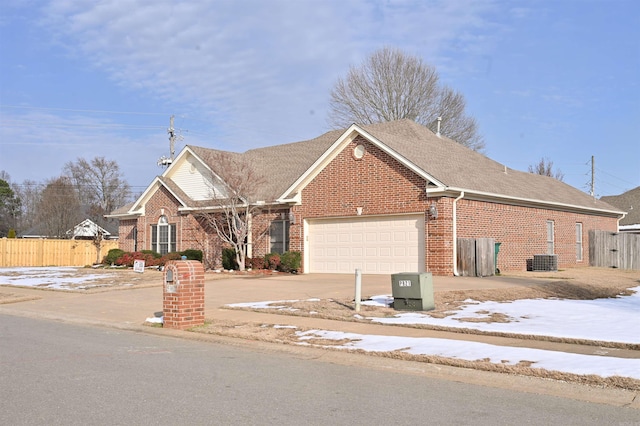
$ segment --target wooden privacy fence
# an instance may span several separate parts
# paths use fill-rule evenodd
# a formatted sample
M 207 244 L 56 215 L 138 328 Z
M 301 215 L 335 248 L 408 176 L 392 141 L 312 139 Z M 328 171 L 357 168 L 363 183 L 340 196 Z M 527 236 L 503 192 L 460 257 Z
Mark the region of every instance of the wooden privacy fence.
M 464 238 L 457 238 L 457 269 L 459 274 L 463 276 L 477 276 L 481 277 L 494 275 L 496 267 L 495 262 L 495 240 L 490 238 L 480 238 L 476 239 Z
M 118 248 L 118 242 L 106 240 L 101 244 L 99 257 L 96 247 L 91 240 L 34 239 L 15 239 L 1 238 L 0 243 L 0 267 L 45 266 L 84 266 L 94 264 L 98 258 L 102 259 L 110 249 Z
M 640 235 L 636 234 L 616 233 L 608 231 L 589 230 L 589 252 L 590 266 L 607 267 L 634 270 L 640 270 Z

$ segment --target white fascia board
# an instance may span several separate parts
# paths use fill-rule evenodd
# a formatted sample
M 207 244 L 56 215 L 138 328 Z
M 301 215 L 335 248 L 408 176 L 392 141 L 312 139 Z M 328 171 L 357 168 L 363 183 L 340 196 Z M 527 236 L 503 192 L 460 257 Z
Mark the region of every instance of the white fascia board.
M 140 208 L 138 207 L 151 196 L 153 191 L 157 190 L 157 185 L 159 184 L 164 186 L 175 196 L 167 186 L 163 184 L 160 178 L 156 176 L 147 188 L 135 202 L 129 212 L 133 213 Z M 169 175 L 173 173 L 173 169 L 175 168 L 177 163 L 181 162 L 186 155 L 189 154 L 200 161 L 204 166 L 208 168 L 205 162 L 199 157 L 187 146 L 185 146 L 174 160 L 159 177 L 169 178 Z M 184 203 L 177 197 L 176 198 L 184 205 Z
M 129 209 L 128 213 L 134 213 L 139 210 L 144 203 L 150 196 L 152 192 L 156 190 L 161 181 L 159 177 L 156 176 L 151 183 L 134 203 L 130 209 Z
M 189 153 L 200 161 L 203 161 L 186 145 L 179 153 L 176 157 L 169 165 L 161 175 L 163 177 L 168 177 L 173 171 L 173 169 L 177 167 L 176 164 L 183 161 L 184 157 Z
M 188 205 L 164 183 L 160 177 L 156 177 L 154 180 L 134 204 L 128 213 L 133 214 L 139 212 L 144 215 L 144 205 L 153 194 L 162 186 L 168 190 L 171 194 L 182 206 Z
M 467 189 L 451 187 L 447 187 L 445 191 L 439 192 L 428 190 L 427 194 L 436 194 L 449 195 L 450 191 L 456 194 L 465 193 L 464 199 L 469 199 L 479 201 L 489 201 L 498 203 L 515 205 L 527 207 L 543 207 L 555 210 L 594 214 L 600 213 L 613 217 L 617 217 L 624 214 L 622 211 L 610 210 L 570 204 L 518 197 L 510 196 Z
M 134 219 L 142 215 L 143 213 L 138 212 L 132 213 L 128 212 L 124 212 L 126 213 L 116 214 L 103 215 L 104 218 L 109 218 L 123 220 L 130 219 Z
M 221 184 L 227 188 L 230 186 L 210 167 L 204 159 L 200 157 L 192 150 L 187 147 L 182 152 L 188 152 L 201 163 L 208 172 L 210 172 L 214 180 L 217 179 Z M 246 203 L 248 201 L 243 197 L 241 197 L 242 201 Z M 215 182 L 211 182 L 212 185 L 215 186 Z M 186 207 L 185 210 L 189 210 Z M 177 158 L 176 161 L 177 163 Z
M 384 143 L 358 126 L 354 125 L 362 136 L 368 140 L 390 156 L 398 161 L 417 175 L 428 181 L 429 181 L 443 188 L 445 185 L 434 177 L 429 174 L 424 170 L 416 165 L 408 159 L 397 152 L 393 150 Z
M 182 160 L 188 154 L 198 160 L 204 167 L 208 171 L 214 176 L 222 181 L 218 175 L 211 169 L 204 159 L 197 155 L 189 146 L 185 146 L 178 156 L 176 158 L 174 162 L 165 172 L 166 173 L 161 176 L 165 177 L 167 172 L 172 168 L 173 164 L 175 164 Z
M 283 199 L 285 198 L 280 198 L 275 202 L 278 204 L 288 204 L 301 205 L 302 203 L 301 193 L 300 191 L 292 195 L 294 196 L 289 198 Z
M 342 149 L 360 135 L 408 168 L 419 176 L 440 186 L 444 186 L 444 184 L 436 179 L 376 138 L 356 124 L 352 124 L 325 152 L 322 156 L 317 159 L 308 170 L 299 177 L 277 200 L 279 202 L 285 202 L 291 200 L 297 201 L 301 195 L 301 190 L 314 178 L 340 153 Z M 288 194 L 297 193 L 294 197 L 287 198 Z
M 212 206 L 190 207 L 179 207 L 177 211 L 187 213 L 195 212 L 218 211 L 223 210 L 231 206 L 219 205 L 210 205 Z M 273 206 L 277 207 L 283 205 L 287 206 L 291 205 L 294 200 L 288 200 L 273 202 L 265 203 L 255 202 L 250 205 L 251 208 L 269 208 Z M 244 209 L 247 208 L 247 204 L 238 204 L 236 207 Z
M 345 145 L 355 138 L 353 135 L 354 131 L 357 131 L 358 125 L 353 124 L 322 154 L 292 185 L 284 191 L 284 192 L 276 201 L 286 200 L 288 195 L 295 192 L 301 192 L 300 190 L 310 182 L 332 159 L 336 157 L 339 152 L 338 147 L 344 144 Z

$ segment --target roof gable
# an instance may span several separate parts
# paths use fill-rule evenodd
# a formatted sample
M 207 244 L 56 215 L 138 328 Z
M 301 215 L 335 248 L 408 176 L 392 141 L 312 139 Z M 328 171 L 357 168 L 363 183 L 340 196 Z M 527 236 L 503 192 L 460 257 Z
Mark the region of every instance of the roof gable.
M 201 160 L 189 147 L 181 152 L 179 156 L 166 171 L 162 176 L 166 179 L 170 179 L 180 188 L 189 199 L 196 201 L 203 201 L 211 198 L 213 185 L 211 177 L 212 173 L 208 165 Z
M 112 234 L 88 218 L 74 226 L 74 228 L 66 232 L 68 236 L 69 234 L 72 238 L 85 237 L 94 237 L 98 235 L 108 236 Z

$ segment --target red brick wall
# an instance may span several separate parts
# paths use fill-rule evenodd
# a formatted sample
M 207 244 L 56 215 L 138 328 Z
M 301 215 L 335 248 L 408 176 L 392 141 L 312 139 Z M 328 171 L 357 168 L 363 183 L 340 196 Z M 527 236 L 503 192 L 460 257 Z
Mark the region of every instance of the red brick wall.
M 501 243 L 497 266 L 504 271 L 526 269 L 526 259 L 531 259 L 534 254 L 547 254 L 547 220 L 553 221 L 555 234 L 554 251 L 558 256 L 558 267 L 589 266 L 589 249 L 588 232 L 593 229 L 613 231 L 617 230 L 617 220 L 613 218 L 606 218 L 590 215 L 564 212 L 547 209 L 538 209 L 462 199 L 457 204 L 458 217 L 457 222 L 458 238 L 492 238 Z M 582 223 L 582 231 L 583 261 L 576 261 L 576 223 Z
M 203 250 L 203 262 L 207 268 L 217 268 L 221 266 L 221 246 L 220 241 L 214 230 L 205 233 L 204 226 L 194 216 L 178 212 L 179 203 L 164 187 L 160 187 L 145 205 L 145 215 L 137 219 L 121 221 L 119 230 L 120 234 L 120 248 L 126 251 L 134 251 L 133 228 L 137 226 L 137 250 L 152 250 L 152 240 L 151 229 L 152 225 L 157 225 L 160 216 L 165 214 L 170 224 L 176 224 L 176 251 L 183 251 L 189 249 Z
M 135 235 L 134 230 L 136 227 L 137 219 L 131 219 L 127 220 L 119 220 L 119 237 L 118 244 L 120 249 L 129 252 L 133 252 L 135 249 L 135 244 L 134 237 Z
M 353 216 L 357 216 L 357 207 L 362 207 L 362 216 L 411 213 L 424 214 L 432 200 L 427 199 L 425 192 L 425 181 L 374 145 L 359 137 L 347 147 L 302 190 L 302 205 L 292 207 L 292 211 L 296 217 L 296 224 L 290 227 L 290 249 L 304 252 L 303 229 L 303 219 Z M 439 236 L 446 233 L 446 219 L 433 222 L 429 232 Z M 443 266 L 438 264 L 439 259 L 429 257 L 433 254 L 429 250 L 425 255 L 428 271 L 442 270 Z M 364 145 L 366 150 L 363 159 L 356 159 L 353 155 L 353 149 L 359 144 Z M 435 247 L 440 242 L 436 241 L 431 248 L 440 255 L 443 249 Z
M 204 324 L 204 287 L 204 268 L 200 262 L 191 260 L 167 262 L 163 275 L 163 304 L 164 328 L 185 329 Z M 168 272 L 172 274 L 172 281 L 167 281 Z M 167 284 L 174 286 L 170 292 Z

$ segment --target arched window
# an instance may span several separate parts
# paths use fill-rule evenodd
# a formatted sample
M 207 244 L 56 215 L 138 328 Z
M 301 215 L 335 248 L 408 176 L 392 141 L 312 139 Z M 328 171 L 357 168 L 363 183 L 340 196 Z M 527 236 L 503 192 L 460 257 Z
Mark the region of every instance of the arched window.
M 172 252 L 176 251 L 176 224 L 169 224 L 168 219 L 164 214 L 159 219 L 157 225 L 152 225 L 152 250 L 157 252 L 163 255 Z

